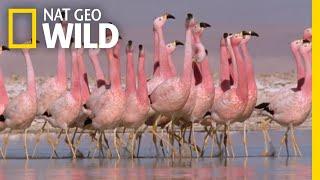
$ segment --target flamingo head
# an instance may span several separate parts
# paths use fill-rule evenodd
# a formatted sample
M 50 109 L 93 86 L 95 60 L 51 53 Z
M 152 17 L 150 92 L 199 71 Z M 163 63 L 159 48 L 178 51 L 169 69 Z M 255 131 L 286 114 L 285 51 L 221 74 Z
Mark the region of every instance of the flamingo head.
M 303 44 L 303 40 L 301 39 L 297 39 L 299 40 L 295 40 L 291 42 L 290 46 L 293 52 L 294 51 L 299 50 L 300 46 Z
M 145 57 L 145 54 L 144 49 L 142 44 L 139 44 L 139 57 L 142 58 L 140 57 Z
M 133 53 L 133 41 L 131 40 L 129 40 L 126 47 L 126 53 Z
M 205 29 L 211 27 L 211 26 L 210 24 L 203 22 L 201 22 L 197 24 L 192 28 L 194 29 L 192 29 L 194 36 L 196 36 L 200 37 L 202 34 L 204 30 Z
M 193 14 L 189 13 L 188 12 L 186 19 L 186 23 L 185 24 L 186 28 L 191 28 L 195 26 L 196 24 L 196 22 L 193 16 Z
M 259 34 L 254 31 L 248 31 L 249 35 L 244 35 L 244 38 L 241 42 L 241 44 L 247 43 L 251 38 L 252 36 L 259 37 Z
M 303 44 L 301 45 L 299 49 L 301 54 L 305 53 L 309 53 L 312 49 L 312 46 L 310 41 L 308 40 L 303 40 Z
M 32 37 L 31 39 L 23 43 L 24 44 L 31 44 L 33 41 Z M 25 48 L 21 50 L 24 52 L 25 53 L 29 51 L 29 48 Z M 37 44 L 41 42 L 37 40 L 36 40 L 35 40 Z
M 224 34 L 223 32 L 223 35 L 220 41 L 220 47 L 228 46 L 227 45 L 227 39 L 229 35 L 231 38 L 232 34 L 233 33 L 229 33 L 225 32 Z
M 231 37 L 229 35 L 227 38 L 228 39 L 230 37 L 230 40 L 231 45 L 236 46 L 240 44 L 243 39 L 244 39 L 246 35 L 251 35 L 246 31 L 242 31 L 239 33 L 233 34 Z
M 166 47 L 168 54 L 172 54 L 175 50 L 177 46 L 181 45 L 181 46 L 185 45 L 183 43 L 177 40 L 176 40 L 172 42 L 167 44 Z
M 172 14 L 166 13 L 162 15 L 156 18 L 155 18 L 153 23 L 154 29 L 162 28 L 168 19 L 175 19 L 175 18 Z
M 206 55 L 206 51 L 204 50 L 206 50 L 202 43 L 198 43 L 194 46 L 196 47 L 195 50 L 195 55 L 192 57 L 193 61 L 198 63 L 204 60 L 204 59 Z
M 3 51 L 10 51 L 10 50 L 7 46 L 3 45 L 1 46 L 0 47 L 0 55 L 1 55 Z
M 312 29 L 310 28 L 306 28 L 303 33 L 303 39 L 306 39 L 310 41 L 312 40 Z

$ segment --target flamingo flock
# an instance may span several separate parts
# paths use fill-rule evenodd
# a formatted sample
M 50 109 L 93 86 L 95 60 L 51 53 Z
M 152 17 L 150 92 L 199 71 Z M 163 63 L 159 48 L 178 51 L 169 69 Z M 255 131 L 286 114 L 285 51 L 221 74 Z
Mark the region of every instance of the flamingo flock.
M 27 73 L 27 88 L 17 96 L 9 99 L 5 86 L 4 78 L 0 67 L 0 130 L 6 132 L 0 152 L 3 158 L 6 158 L 9 134 L 13 130 L 24 130 L 24 138 L 25 158 L 29 158 L 27 138 L 29 128 L 36 117 L 43 118 L 45 122 L 36 137 L 36 142 L 33 153 L 33 158 L 42 133 L 47 123 L 61 131 L 56 138 L 52 137 L 48 130 L 47 135 L 48 142 L 52 150 L 51 158 L 57 154 L 56 149 L 64 132 L 73 158 L 77 158 L 81 136 L 84 131 L 90 131 L 92 142 L 96 141 L 96 149 L 103 151 L 105 147 L 109 150 L 109 144 L 105 134 L 105 130 L 113 130 L 113 142 L 118 158 L 122 156 L 118 148 L 124 143 L 119 136 L 119 128 L 124 130 L 131 129 L 132 133 L 126 144 L 131 146 L 130 152 L 132 158 L 138 156 L 142 132 L 148 131 L 152 133 L 157 155 L 159 155 L 158 138 L 165 157 L 165 145 L 170 150 L 172 158 L 177 155 L 174 143 L 178 142 L 179 148 L 183 145 L 189 145 L 191 150 L 196 152 L 198 158 L 204 154 L 204 147 L 199 149 L 194 133 L 194 125 L 198 124 L 204 127 L 207 133 L 204 142 L 205 146 L 209 137 L 216 139 L 220 155 L 235 157 L 230 130 L 232 124 L 238 122 L 243 123 L 243 141 L 245 156 L 249 156 L 247 146 L 246 123 L 254 110 L 268 117 L 262 123 L 274 121 L 287 129 L 281 141 L 281 146 L 278 152 L 279 156 L 285 143 L 288 154 L 288 136 L 289 130 L 295 155 L 302 155 L 301 151 L 295 137 L 294 128 L 304 122 L 310 114 L 311 108 L 311 89 L 312 85 L 311 60 L 311 50 L 312 32 L 310 27 L 304 30 L 302 38 L 292 42 L 290 46 L 294 57 L 297 69 L 297 86 L 289 89 L 283 89 L 276 93 L 266 102 L 257 105 L 257 88 L 252 58 L 249 52 L 249 41 L 260 35 L 253 31 L 242 31 L 234 33 L 223 33 L 220 42 L 220 68 L 218 85 L 214 86 L 213 72 L 209 64 L 213 63 L 208 57 L 209 51 L 202 42 L 202 35 L 211 25 L 205 22 L 199 21 L 192 14 L 188 13 L 185 22 L 185 41 L 176 40 L 166 44 L 164 33 L 164 27 L 167 21 L 176 19 L 172 14 L 166 13 L 154 19 L 153 24 L 153 38 L 154 42 L 153 61 L 153 75 L 149 78 L 145 71 L 145 63 L 148 59 L 145 54 L 144 46 L 130 40 L 124 43 L 121 37 L 115 47 L 107 49 L 88 49 L 88 55 L 95 71 L 96 86 L 90 90 L 84 58 L 85 48 L 75 48 L 71 45 L 69 49 L 58 48 L 58 57 L 56 71 L 56 75 L 37 86 L 29 49 L 22 49 L 25 60 Z M 183 70 L 180 75 L 176 70 L 172 56 L 178 46 L 184 46 Z M 121 46 L 125 43 L 126 66 L 125 84 L 121 83 L 121 65 L 124 61 L 120 59 L 122 50 Z M 72 68 L 70 89 L 68 88 L 66 63 L 67 59 L 66 51 L 70 51 Z M 106 53 L 109 75 L 105 76 L 99 61 L 99 56 L 101 52 Z M 271 141 L 266 128 L 263 128 L 266 148 L 264 155 L 273 155 L 275 152 L 268 152 Z M 7 46 L 0 46 L 0 55 L 6 51 L 11 51 Z M 190 129 L 189 140 L 184 136 L 188 128 Z M 66 32 L 68 23 L 63 20 L 62 25 Z M 112 34 L 107 32 L 107 40 L 111 40 Z M 136 142 L 139 138 L 138 151 L 136 153 Z M 70 138 L 70 131 L 75 128 L 74 134 Z M 78 129 L 82 129 L 80 133 L 75 139 Z M 134 64 L 138 64 L 135 71 Z M 221 133 L 220 126 L 224 129 Z M 158 127 L 162 133 L 158 133 Z M 166 130 L 167 136 L 163 135 Z

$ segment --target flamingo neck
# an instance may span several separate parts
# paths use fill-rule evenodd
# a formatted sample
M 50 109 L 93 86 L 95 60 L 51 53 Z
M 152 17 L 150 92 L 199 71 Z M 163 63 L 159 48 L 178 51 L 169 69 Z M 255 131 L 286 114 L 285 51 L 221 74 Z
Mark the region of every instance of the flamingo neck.
M 249 91 L 257 92 L 257 88 L 255 80 L 254 70 L 252 58 L 249 53 L 247 45 L 247 43 L 243 43 L 242 45 L 241 43 L 241 47 L 243 54 L 244 60 L 245 58 L 246 69 L 248 88 Z
M 90 56 L 91 61 L 93 65 L 95 73 L 97 86 L 98 88 L 104 85 L 105 85 L 105 79 L 104 74 L 100 65 L 99 60 L 97 55 L 92 55 L 94 56 Z
M 23 53 L 24 55 L 27 68 L 27 80 L 28 88 L 27 88 L 30 95 L 33 95 L 31 96 L 36 97 L 36 86 L 35 75 L 31 59 L 30 55 L 28 51 L 24 51 Z
M 230 89 L 230 80 L 229 65 L 228 54 L 228 50 L 226 46 L 220 46 L 220 76 L 219 74 L 220 82 L 220 86 L 223 91 Z
M 87 73 L 85 65 L 83 61 L 83 54 L 79 53 L 77 57 L 78 57 L 79 68 L 80 80 L 81 89 L 82 103 L 84 104 L 88 100 L 90 95 L 90 91 L 89 86 Z
M 154 40 L 154 58 L 153 56 L 154 61 L 153 74 L 155 76 L 159 76 L 160 74 L 159 65 L 160 67 L 159 60 L 159 38 L 157 33 L 155 29 L 153 32 Z
M 302 53 L 302 56 L 304 59 L 306 71 L 305 78 L 305 82 L 302 86 L 301 89 L 304 94 L 308 97 L 311 97 L 312 89 L 312 67 L 311 63 L 312 59 L 309 53 Z
M 172 58 L 172 54 L 168 53 L 167 52 L 168 56 L 168 61 L 172 75 L 175 76 L 177 75 L 177 72 L 174 64 Z
M 127 53 L 127 65 L 126 70 L 127 68 L 126 73 L 126 92 L 128 95 L 132 93 L 135 93 L 136 91 L 136 81 L 134 69 L 133 58 L 133 53 L 131 52 L 129 53 Z
M 291 48 L 292 53 L 293 53 L 296 65 L 297 71 L 297 89 L 300 90 L 303 84 L 303 79 L 305 78 L 305 74 L 303 61 L 299 52 L 298 49 Z
M 232 43 L 227 43 L 227 48 L 230 54 L 231 58 L 230 57 L 231 61 L 230 63 L 228 58 L 228 62 L 229 70 L 230 74 L 229 72 L 230 85 L 234 85 L 232 86 L 237 87 L 239 82 L 239 74 L 237 72 L 238 70 L 235 53 L 233 48 L 231 44 Z M 240 58 L 242 59 L 242 55 Z M 239 53 L 238 55 L 240 55 Z
M 109 66 L 110 66 L 109 70 L 109 74 L 111 82 L 111 88 L 115 90 L 116 89 L 121 89 L 120 69 L 120 63 L 118 59 L 114 57 L 112 50 L 113 49 L 107 49 L 107 52 L 109 60 Z
M 77 102 L 81 102 L 81 86 L 80 79 L 79 66 L 77 54 L 76 52 L 72 52 L 72 71 L 71 88 L 71 93 L 73 97 Z
M 160 47 L 159 51 L 159 55 L 160 71 L 160 75 L 163 77 L 169 77 L 173 74 L 170 73 L 170 68 L 168 60 L 168 56 L 165 43 L 163 32 L 162 28 L 158 28 L 160 29 L 157 29 L 159 38 L 159 47 Z
M 66 53 L 65 49 L 60 46 L 59 45 L 58 54 L 58 60 L 56 74 L 56 78 L 58 82 L 59 83 L 64 87 L 68 86 L 67 85 L 67 78 L 66 61 Z
M 5 82 L 4 78 L 1 67 L 0 70 L 0 103 L 2 106 L 3 104 L 5 108 L 6 106 L 7 105 L 9 100 L 7 92 L 5 86 Z
M 205 89 L 210 91 L 211 90 L 215 87 L 213 87 L 213 82 L 212 73 L 210 69 L 209 60 L 208 62 L 208 57 L 206 57 L 201 63 L 201 71 L 203 79 L 203 86 Z
M 182 78 L 184 84 L 185 82 L 188 86 L 189 88 L 191 85 L 192 71 L 192 37 L 192 33 L 190 28 L 191 27 L 187 28 L 186 33 L 185 50 L 184 63 L 183 67 L 183 71 Z
M 244 101 L 246 101 L 248 97 L 248 90 L 247 79 L 246 70 L 246 66 L 243 59 L 241 53 L 240 55 L 240 51 L 239 46 L 232 46 L 232 48 L 234 52 L 236 62 L 233 64 L 236 64 L 237 68 L 234 72 L 235 81 L 235 85 L 237 84 L 236 88 L 238 96 Z
M 145 72 L 145 57 L 143 56 L 144 57 L 139 57 L 138 68 L 138 97 L 140 100 L 140 102 L 147 103 L 148 103 L 149 99 L 148 99 L 147 82 L 147 78 Z

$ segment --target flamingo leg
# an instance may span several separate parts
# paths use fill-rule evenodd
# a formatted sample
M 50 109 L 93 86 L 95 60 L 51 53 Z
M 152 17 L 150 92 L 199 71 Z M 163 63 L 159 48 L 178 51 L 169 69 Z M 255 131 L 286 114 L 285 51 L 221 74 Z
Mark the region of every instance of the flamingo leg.
M 99 130 L 100 135 L 98 136 L 98 140 L 96 142 L 96 146 L 93 153 L 92 158 L 94 158 L 96 153 L 99 148 L 100 150 L 100 144 L 101 146 L 100 141 L 102 135 L 100 131 Z
M 168 147 L 170 147 L 172 152 L 175 153 L 176 152 L 174 148 L 171 144 L 171 143 L 167 141 L 164 139 L 162 138 L 164 137 L 160 137 L 153 129 L 150 129 L 151 133 L 152 133 L 159 138 L 163 140 L 162 141 L 168 145 Z
M 105 133 L 105 131 L 103 131 L 103 138 L 106 145 L 104 147 L 107 151 L 107 155 L 110 157 L 112 157 L 112 153 L 110 149 L 109 143 Z
M 233 158 L 235 157 L 234 152 L 233 145 L 232 144 L 232 140 L 230 132 L 230 124 L 228 124 L 228 132 L 227 130 L 228 135 L 228 139 L 229 145 L 231 149 L 231 153 Z
M 211 129 L 207 130 L 206 126 L 205 128 L 206 132 L 207 132 L 205 136 L 202 148 L 201 153 L 202 151 L 201 156 L 202 157 L 203 157 L 205 148 L 207 145 L 211 131 Z
M 48 142 L 50 145 L 52 149 L 52 151 L 50 159 L 52 159 L 52 158 L 55 153 L 56 157 L 58 157 L 56 150 L 57 145 L 59 144 L 60 140 L 63 130 L 62 128 L 58 136 L 56 141 L 53 141 L 51 137 L 49 135 L 49 128 L 47 131 L 47 138 Z
M 159 157 L 159 153 L 160 155 L 159 150 L 157 144 L 157 138 L 155 134 L 153 134 L 152 137 L 153 137 L 153 141 L 155 148 L 156 152 L 156 156 Z M 156 133 L 158 122 L 158 121 L 161 117 L 161 115 L 159 115 L 156 119 L 156 120 L 153 125 L 152 127 Z
M 118 158 L 119 160 L 121 158 L 120 155 L 118 148 L 117 141 L 117 136 L 116 138 L 117 134 L 117 128 L 115 128 L 114 131 L 114 144 Z
M 69 135 L 69 129 L 67 129 L 66 132 L 66 137 L 71 150 L 73 155 L 73 159 L 76 159 L 76 155 L 74 150 L 73 147 L 72 143 L 71 142 Z
M 248 157 L 248 153 L 247 142 L 247 133 L 246 128 L 246 124 L 244 121 L 243 125 L 244 123 L 243 128 L 243 140 L 245 155 L 245 157 Z
M 37 147 L 40 142 L 40 139 L 41 135 L 43 132 L 46 125 L 47 121 L 45 121 L 42 127 L 43 128 L 41 128 L 39 133 L 37 133 L 35 140 L 35 144 L 32 155 L 32 158 L 34 158 Z
M 199 154 L 198 147 L 197 147 L 195 135 L 194 130 L 193 123 L 191 124 L 192 130 L 192 134 L 194 146 L 196 152 L 197 158 L 199 158 Z
M 296 141 L 294 130 L 294 128 L 292 124 L 290 125 L 292 126 L 291 129 L 292 142 L 297 151 L 299 156 L 302 156 L 302 154 L 299 146 Z
M 284 144 L 286 144 L 287 154 L 288 156 L 289 154 L 287 147 L 287 140 L 289 128 L 288 127 L 284 135 L 281 140 L 280 149 L 279 147 L 278 157 L 280 157 L 283 145 Z
M 135 145 L 136 135 L 136 131 L 134 131 L 131 144 L 131 156 L 132 160 L 134 157 Z
M 75 143 L 74 142 L 74 147 L 76 153 L 78 150 L 79 144 L 80 146 L 81 141 L 80 141 L 84 131 L 84 129 L 82 129 L 82 132 L 81 130 L 80 134 L 77 139 Z
M 214 148 L 215 140 L 217 137 L 216 129 L 215 131 L 213 127 L 212 128 L 212 129 L 210 133 L 211 139 L 212 139 L 211 150 L 210 156 L 212 159 L 214 152 Z
M 91 138 L 91 140 L 89 146 L 90 147 L 87 155 L 87 159 L 90 155 L 93 147 L 91 146 L 95 139 L 96 133 L 97 135 L 98 130 L 95 130 L 93 134 L 90 134 Z
M 12 130 L 10 129 L 6 135 L 5 137 L 4 135 L 3 142 L 3 147 L 4 145 L 3 149 L 4 148 L 3 152 L 4 154 L 3 158 L 6 159 L 7 149 L 9 141 L 9 136 Z
M 291 123 L 289 126 L 290 130 L 291 144 L 294 151 L 294 155 L 297 156 L 297 151 L 296 147 L 294 143 L 294 140 L 293 135 L 294 137 L 293 130 L 293 126 Z
M 27 160 L 29 160 L 28 150 L 27 141 L 27 135 L 28 129 L 25 129 L 24 134 L 24 141 L 25 155 Z

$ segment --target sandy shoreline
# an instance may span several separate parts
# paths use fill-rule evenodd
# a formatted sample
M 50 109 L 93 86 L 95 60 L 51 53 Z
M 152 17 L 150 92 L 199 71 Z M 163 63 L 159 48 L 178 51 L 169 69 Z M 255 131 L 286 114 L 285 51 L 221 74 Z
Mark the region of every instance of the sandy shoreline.
M 269 99 L 271 94 L 283 88 L 288 88 L 295 87 L 296 77 L 295 72 L 289 73 L 281 73 L 265 74 L 261 74 L 257 75 L 256 79 L 258 90 L 258 103 L 264 102 Z M 16 75 L 12 75 L 11 77 L 6 78 L 6 87 L 10 98 L 14 97 L 18 94 L 25 89 L 25 78 L 21 76 Z M 260 126 L 259 121 L 266 118 L 254 112 L 250 118 L 246 121 L 247 123 L 248 130 L 259 130 Z M 36 118 L 31 127 L 29 132 L 36 132 L 42 127 L 44 120 Z M 311 116 L 302 124 L 297 128 L 311 129 Z M 232 130 L 241 130 L 243 125 L 239 123 L 232 124 Z M 42 83 L 49 77 L 37 77 L 37 85 Z M 271 129 L 278 129 L 282 127 L 274 122 L 269 125 Z M 93 77 L 89 77 L 90 88 L 94 88 L 95 83 Z M 58 131 L 55 129 L 50 127 L 50 124 L 45 127 L 48 128 L 52 131 Z M 218 75 L 214 74 L 215 82 L 217 82 Z M 203 129 L 202 127 L 195 127 L 199 131 Z

